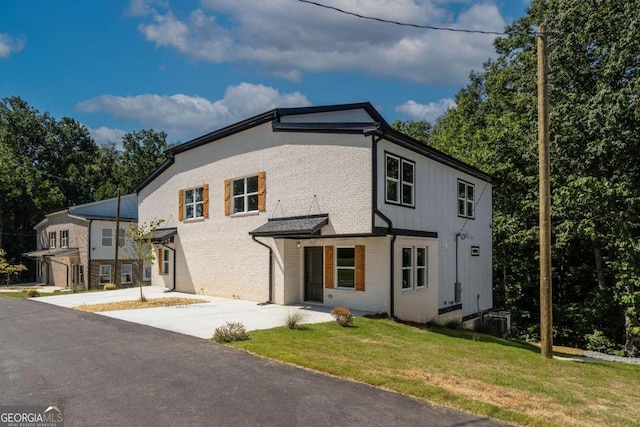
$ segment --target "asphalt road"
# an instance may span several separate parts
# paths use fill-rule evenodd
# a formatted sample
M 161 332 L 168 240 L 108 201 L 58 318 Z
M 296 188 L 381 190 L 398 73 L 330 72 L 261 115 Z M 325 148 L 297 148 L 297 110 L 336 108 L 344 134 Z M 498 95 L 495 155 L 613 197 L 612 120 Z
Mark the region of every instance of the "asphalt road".
M 502 424 L 357 383 L 336 379 L 275 362 L 204 340 L 146 326 L 27 300 L 0 297 L 0 405 L 57 405 L 63 408 L 66 426 L 375 426 L 496 426 Z

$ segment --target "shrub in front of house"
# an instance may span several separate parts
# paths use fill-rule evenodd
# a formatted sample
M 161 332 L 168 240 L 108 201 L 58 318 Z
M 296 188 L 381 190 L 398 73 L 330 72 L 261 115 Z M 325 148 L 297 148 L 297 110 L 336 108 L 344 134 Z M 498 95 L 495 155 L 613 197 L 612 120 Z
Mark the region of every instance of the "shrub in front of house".
M 249 336 L 244 326 L 241 322 L 226 322 L 225 324 L 215 329 L 214 333 L 213 340 L 217 342 L 224 342 L 226 343 L 234 341 L 239 341 L 248 340 Z
M 111 283 L 110 283 L 103 285 L 103 290 L 115 290 L 117 288 L 115 284 Z
M 303 319 L 305 315 L 298 310 L 291 310 L 285 317 L 285 325 L 290 329 L 299 329 L 300 325 L 300 323 Z
M 344 327 L 352 326 L 353 318 L 352 313 L 347 309 L 343 307 L 336 307 L 330 311 L 331 315 L 336 319 L 337 323 Z
M 35 297 L 39 297 L 40 295 L 39 291 L 34 289 L 28 291 L 27 296 L 30 298 Z

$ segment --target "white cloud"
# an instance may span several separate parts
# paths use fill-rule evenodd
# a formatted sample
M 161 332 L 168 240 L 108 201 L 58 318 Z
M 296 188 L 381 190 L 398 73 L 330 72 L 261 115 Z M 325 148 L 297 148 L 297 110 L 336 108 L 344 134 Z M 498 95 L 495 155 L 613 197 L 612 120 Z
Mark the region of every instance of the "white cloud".
M 183 141 L 262 112 L 278 107 L 292 107 L 307 106 L 311 104 L 306 97 L 298 92 L 282 94 L 275 88 L 247 83 L 227 87 L 223 99 L 212 101 L 202 97 L 179 94 L 168 96 L 149 94 L 123 97 L 111 95 L 101 95 L 79 103 L 75 107 L 85 113 L 104 112 L 115 116 L 139 121 L 142 127 L 166 131 L 169 135 L 169 139 Z
M 26 43 L 26 39 L 13 37 L 8 34 L 0 33 L 0 58 L 7 57 L 14 52 L 20 52 L 24 47 Z
M 97 144 L 106 144 L 111 142 L 116 144 L 116 146 L 121 146 L 122 138 L 127 132 L 121 129 L 115 128 L 110 128 L 102 126 L 97 128 L 88 128 L 91 135 Z
M 495 36 L 419 29 L 365 20 L 318 7 L 289 0 L 202 0 L 201 8 L 194 10 L 185 18 L 178 17 L 171 11 L 151 13 L 138 28 L 145 38 L 159 47 L 171 47 L 190 57 L 217 63 L 242 61 L 258 62 L 265 72 L 299 81 L 303 71 L 356 71 L 374 75 L 399 78 L 430 84 L 459 84 L 466 81 L 470 70 L 479 68 L 494 52 L 492 42 Z M 496 5 L 490 1 L 463 2 L 456 7 L 462 11 L 455 13 L 439 0 L 325 0 L 325 4 L 366 15 L 415 24 L 496 31 L 503 31 L 505 22 Z
M 424 120 L 431 123 L 434 123 L 438 117 L 445 113 L 448 109 L 457 107 L 454 100 L 449 98 L 445 98 L 436 102 L 432 102 L 427 104 L 419 104 L 412 100 L 410 100 L 395 108 L 396 112 L 406 115 L 415 120 Z

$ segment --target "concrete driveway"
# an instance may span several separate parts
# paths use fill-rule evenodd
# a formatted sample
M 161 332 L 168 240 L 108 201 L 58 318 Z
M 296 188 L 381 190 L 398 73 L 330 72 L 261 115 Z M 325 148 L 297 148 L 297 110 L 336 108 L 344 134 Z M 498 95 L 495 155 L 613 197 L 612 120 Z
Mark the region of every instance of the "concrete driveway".
M 97 314 L 206 339 L 211 338 L 215 329 L 228 321 L 242 322 L 247 330 L 268 329 L 284 325 L 286 316 L 293 311 L 303 313 L 302 323 L 316 323 L 329 322 L 334 320 L 328 307 L 305 305 L 284 306 L 275 304 L 262 305 L 256 302 L 174 292 L 165 292 L 165 287 L 147 286 L 142 289 L 146 298 L 180 297 L 206 300 L 206 303 L 167 307 L 101 312 Z M 37 297 L 37 301 L 68 308 L 86 305 L 139 299 L 139 287 L 109 291 L 69 294 L 44 297 Z M 362 316 L 365 312 L 353 312 L 354 316 Z

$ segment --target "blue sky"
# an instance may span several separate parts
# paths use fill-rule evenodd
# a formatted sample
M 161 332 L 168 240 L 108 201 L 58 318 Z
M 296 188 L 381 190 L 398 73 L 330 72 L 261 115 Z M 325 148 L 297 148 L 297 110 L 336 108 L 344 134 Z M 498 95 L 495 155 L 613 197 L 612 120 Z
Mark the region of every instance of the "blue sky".
M 370 101 L 387 120 L 432 120 L 453 105 L 456 92 L 467 84 L 469 72 L 494 55 L 492 36 L 417 29 L 363 20 L 293 0 L 2 0 L 0 7 L 0 97 L 20 96 L 35 108 L 59 118 L 70 116 L 87 126 L 97 142 L 118 141 L 125 132 L 149 128 L 167 131 L 170 141 L 185 141 L 275 107 L 335 104 Z M 416 24 L 496 31 L 524 14 L 529 0 L 316 0 L 324 4 L 370 16 Z

